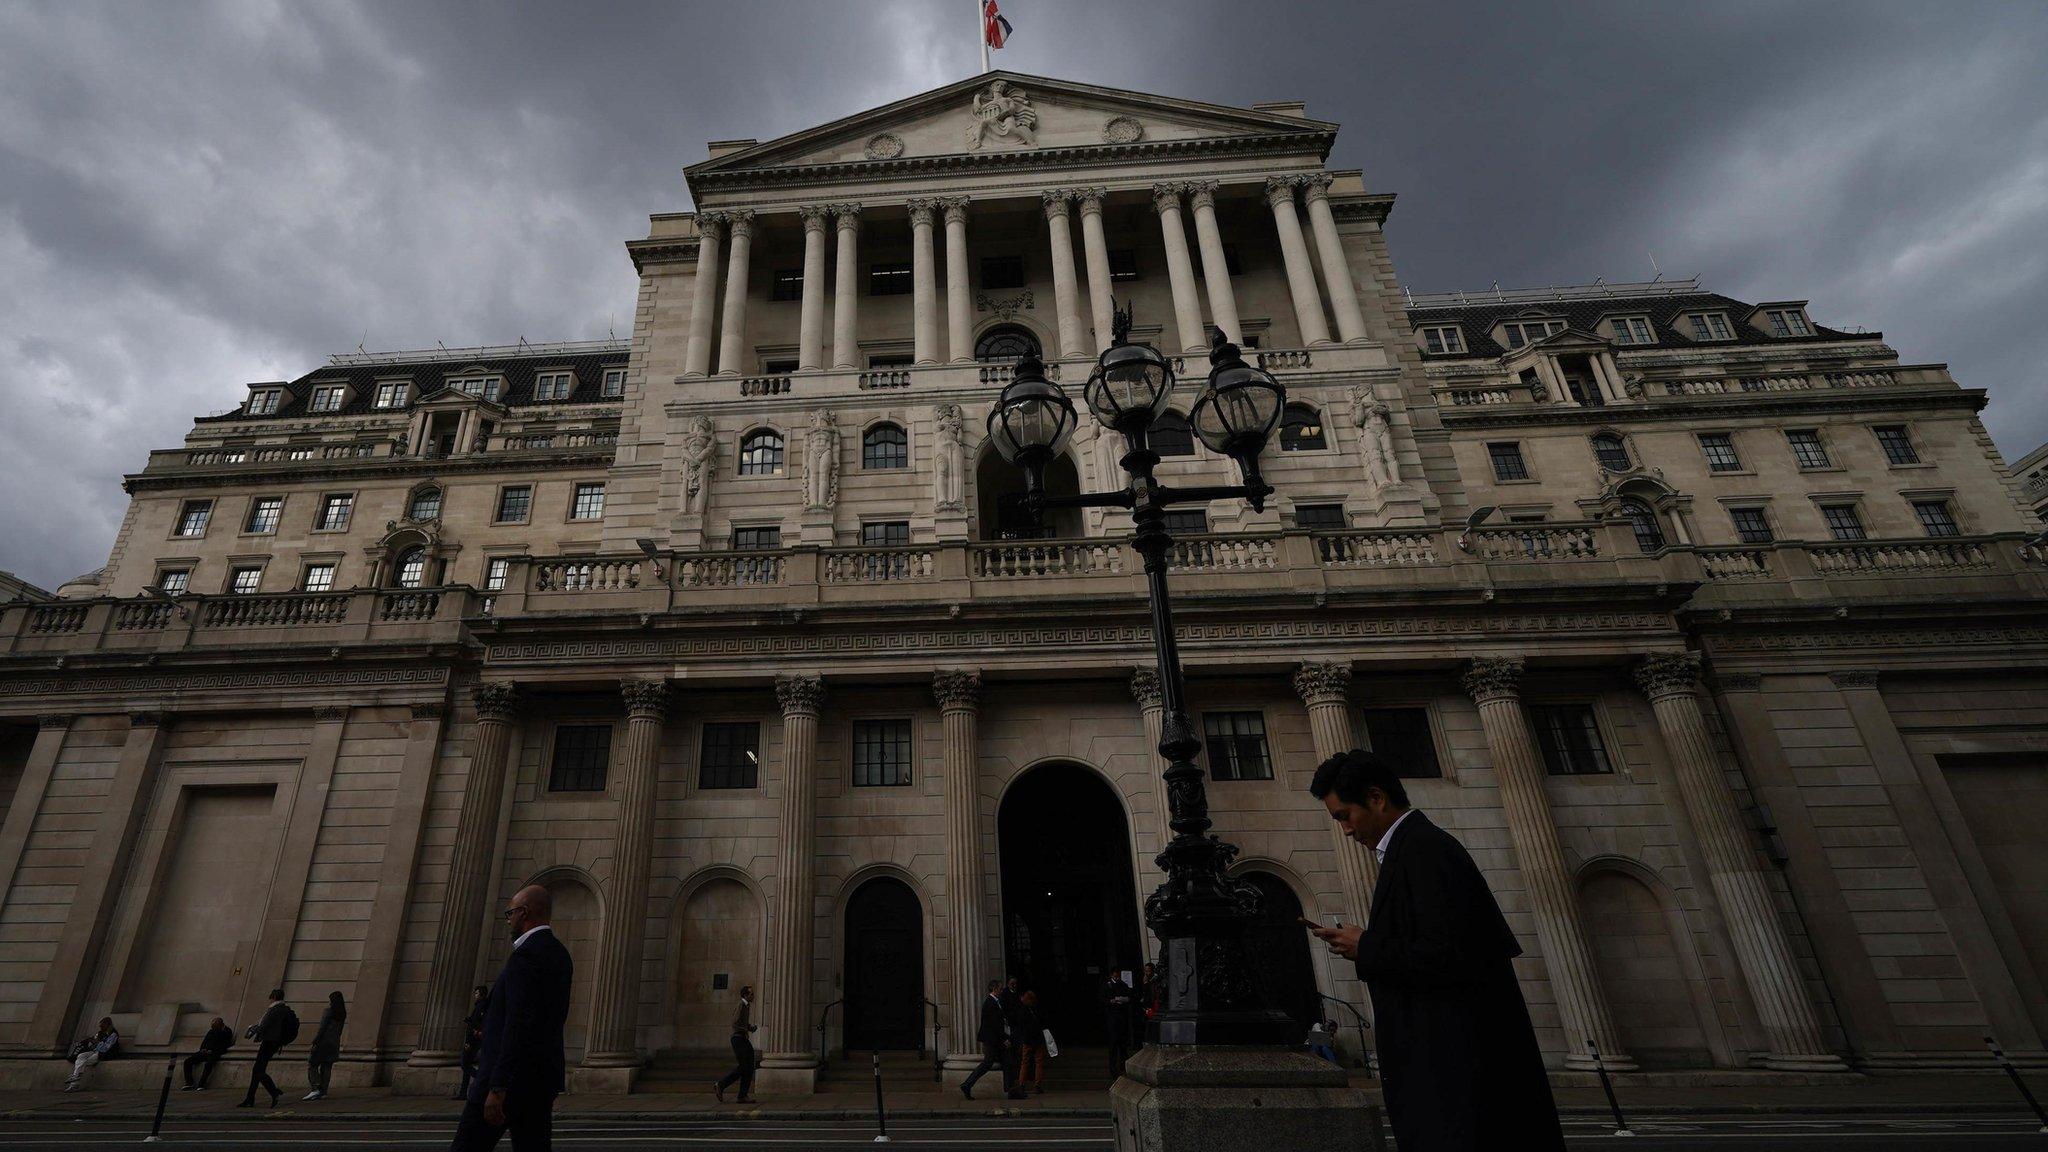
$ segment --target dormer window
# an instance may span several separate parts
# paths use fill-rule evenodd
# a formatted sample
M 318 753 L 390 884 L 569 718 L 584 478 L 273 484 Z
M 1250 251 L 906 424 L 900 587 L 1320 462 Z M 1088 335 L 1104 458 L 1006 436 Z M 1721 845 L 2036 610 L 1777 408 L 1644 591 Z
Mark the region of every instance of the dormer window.
M 1454 325 L 1425 327 L 1420 330 L 1425 350 L 1433 354 L 1450 354 L 1463 353 L 1467 350 L 1459 327 Z
M 534 397 L 536 401 L 568 400 L 573 383 L 572 375 L 567 372 L 540 373 L 535 378 Z
M 1655 342 L 1653 330 L 1647 317 L 1637 316 L 1611 318 L 1608 323 L 1614 342 L 1621 344 L 1650 344 Z
M 328 413 L 337 412 L 341 409 L 346 398 L 347 388 L 341 384 L 315 387 L 308 407 L 309 411 L 317 413 Z
M 1774 337 L 1803 337 L 1812 335 L 1811 329 L 1801 309 L 1787 308 L 1783 309 L 1766 309 L 1764 315 Z
M 405 381 L 379 383 L 375 396 L 374 406 L 379 409 L 389 409 L 402 407 L 408 399 L 409 386 Z
M 476 376 L 449 379 L 448 386 L 467 395 L 495 402 L 501 397 L 503 390 L 503 378 L 499 376 Z
M 626 370 L 622 368 L 605 370 L 602 380 L 601 397 L 609 399 L 622 397 L 625 382 Z
M 1725 313 L 1694 313 L 1686 315 L 1685 320 L 1693 339 L 1697 341 L 1725 341 L 1733 339 L 1732 329 Z
M 252 393 L 247 403 L 246 412 L 252 415 L 268 415 L 277 412 L 281 402 L 282 392 L 277 389 L 266 389 Z
M 1563 329 L 1564 323 L 1560 320 L 1537 320 L 1533 321 L 1510 322 L 1503 325 L 1506 346 L 1511 349 L 1518 348 L 1541 339 Z

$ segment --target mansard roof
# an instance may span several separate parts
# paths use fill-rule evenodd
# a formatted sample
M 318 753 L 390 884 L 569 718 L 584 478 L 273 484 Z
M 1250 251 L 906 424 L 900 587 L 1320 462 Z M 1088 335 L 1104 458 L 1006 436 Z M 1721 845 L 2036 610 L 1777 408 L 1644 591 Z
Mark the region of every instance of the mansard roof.
M 1750 321 L 1758 306 L 1717 293 L 1697 290 L 1696 282 L 1682 283 L 1656 292 L 1630 291 L 1624 285 L 1609 293 L 1600 286 L 1557 289 L 1547 294 L 1530 289 L 1511 292 L 1445 293 L 1417 297 L 1408 307 L 1411 327 L 1452 324 L 1460 326 L 1468 351 L 1461 353 L 1423 353 L 1425 360 L 1451 360 L 1502 356 L 1510 350 L 1493 339 L 1490 331 L 1498 322 L 1537 317 L 1560 319 L 1571 329 L 1606 337 L 1599 326 L 1604 318 L 1621 315 L 1646 316 L 1656 331 L 1655 345 L 1626 345 L 1622 348 L 1719 348 L 1838 341 L 1882 341 L 1882 333 L 1851 333 L 1812 323 L 1812 335 L 1780 337 Z M 1681 322 L 1685 314 L 1715 311 L 1726 315 L 1735 337 L 1731 340 L 1696 342 Z
M 275 413 L 251 414 L 239 406 L 230 412 L 199 418 L 199 422 L 228 421 L 237 422 L 350 416 L 372 413 L 377 384 L 404 379 L 414 385 L 413 403 L 436 394 L 450 377 L 491 375 L 503 377 L 506 387 L 496 403 L 509 409 L 538 403 L 550 406 L 603 402 L 617 404 L 618 398 L 603 399 L 600 395 L 604 371 L 626 367 L 630 351 L 623 340 L 567 344 L 472 348 L 433 352 L 337 355 L 330 364 L 286 383 L 249 385 L 252 390 L 275 386 L 285 393 Z M 534 379 L 541 371 L 572 371 L 575 385 L 568 400 L 535 401 L 533 397 Z M 305 408 L 316 386 L 348 384 L 352 392 L 343 408 L 336 412 L 312 413 Z

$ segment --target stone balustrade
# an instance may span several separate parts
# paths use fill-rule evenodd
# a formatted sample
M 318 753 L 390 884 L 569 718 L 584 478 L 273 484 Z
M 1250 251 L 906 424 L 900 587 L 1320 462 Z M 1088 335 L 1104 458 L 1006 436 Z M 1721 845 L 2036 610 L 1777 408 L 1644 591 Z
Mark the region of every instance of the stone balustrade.
M 1702 548 L 1697 553 L 1708 581 L 1732 581 L 1769 579 L 1772 575 L 1767 550 L 1759 548 L 1744 547 L 1740 548 Z
M 1877 541 L 1849 544 L 1811 546 L 1808 551 L 1816 571 L 1824 575 L 1942 572 L 1990 568 L 1992 561 L 1984 542 L 1957 538 L 1892 541 Z
M 282 593 L 242 595 L 208 599 L 201 607 L 201 621 L 204 626 L 222 628 L 298 626 L 336 623 L 346 615 L 349 593 Z
M 369 589 L 324 593 L 188 595 L 169 601 L 143 597 L 0 605 L 0 654 L 61 653 L 95 649 L 153 652 L 190 648 L 377 644 L 382 643 L 448 643 L 462 638 L 464 617 L 482 615 L 481 596 L 465 586 L 418 589 Z

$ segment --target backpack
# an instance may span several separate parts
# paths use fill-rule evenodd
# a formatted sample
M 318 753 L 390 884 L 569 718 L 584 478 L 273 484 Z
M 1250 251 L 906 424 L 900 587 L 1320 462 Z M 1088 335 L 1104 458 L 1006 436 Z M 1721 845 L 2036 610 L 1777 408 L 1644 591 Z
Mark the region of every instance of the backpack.
M 280 1031 L 281 1035 L 279 1042 L 280 1046 L 289 1045 L 295 1041 L 299 1033 L 300 1021 L 295 1012 L 287 1006 L 282 1006 L 284 1014 L 281 1021 Z

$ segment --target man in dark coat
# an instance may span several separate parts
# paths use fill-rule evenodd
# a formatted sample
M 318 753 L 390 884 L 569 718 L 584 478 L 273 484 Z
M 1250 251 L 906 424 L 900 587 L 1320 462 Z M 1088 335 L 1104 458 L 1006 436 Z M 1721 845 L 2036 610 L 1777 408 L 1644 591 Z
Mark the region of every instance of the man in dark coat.
M 1353 961 L 1371 996 L 1387 1112 L 1402 1152 L 1458 1152 L 1512 1148 L 1520 1152 L 1562 1152 L 1564 1143 L 1547 1076 L 1511 960 L 1522 952 L 1474 861 L 1459 842 L 1412 807 L 1393 765 L 1367 752 L 1355 750 L 1331 757 L 1318 768 L 1310 788 L 1351 839 L 1374 851 L 1380 861 L 1369 924 L 1314 929 L 1335 953 Z
M 552 900 L 546 888 L 533 884 L 514 895 L 504 914 L 514 938 L 512 951 L 490 991 L 477 1070 L 452 1146 L 452 1152 L 489 1152 L 508 1129 L 515 1152 L 548 1152 L 551 1146 L 552 1105 L 565 1086 L 564 1028 L 568 1010 L 573 968 L 570 955 L 548 926 Z
M 972 1086 L 990 1070 L 1000 1066 L 1008 1098 L 1022 1099 L 1026 1095 L 1013 1085 L 1014 1048 L 1009 1033 L 1009 1021 L 1002 993 L 1004 987 L 1002 981 L 990 981 L 987 989 L 988 995 L 982 1000 L 977 1038 L 983 1049 L 983 1058 L 960 1086 L 963 1096 L 972 1101 Z
M 283 989 L 273 989 L 269 995 L 269 1004 L 263 1016 L 245 1034 L 258 1045 L 245 1098 L 237 1107 L 253 1107 L 259 1085 L 269 1093 L 271 1106 L 275 1108 L 281 1093 L 266 1071 L 277 1051 L 295 1039 L 298 1029 L 298 1019 L 295 1012 L 285 1003 Z
M 215 1017 L 197 1052 L 184 1061 L 184 1090 L 204 1090 L 215 1068 L 234 1041 L 234 1033 L 221 1017 Z M 195 1083 L 195 1067 L 198 1072 Z
M 1098 999 L 1105 1011 L 1105 1033 L 1109 1049 L 1109 1073 L 1112 1079 L 1121 1076 L 1130 1052 L 1131 1017 L 1136 993 L 1123 978 L 1121 971 L 1114 967 L 1114 960 L 1107 963 L 1108 973 L 1104 983 L 1098 992 Z

